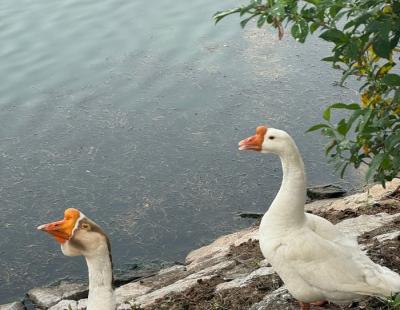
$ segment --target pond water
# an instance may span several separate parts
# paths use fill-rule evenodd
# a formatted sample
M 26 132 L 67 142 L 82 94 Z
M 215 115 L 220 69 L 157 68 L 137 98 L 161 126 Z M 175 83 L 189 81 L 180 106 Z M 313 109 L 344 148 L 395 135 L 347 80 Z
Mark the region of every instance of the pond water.
M 323 154 L 324 139 L 316 134 L 304 134 L 306 129 L 320 120 L 321 111 L 326 103 L 355 99 L 356 92 L 332 85 L 340 76 L 319 59 L 327 55 L 330 48 L 314 39 L 304 46 L 288 38 L 278 41 L 276 32 L 256 29 L 253 25 L 242 31 L 235 16 L 214 27 L 211 17 L 215 11 L 237 5 L 233 0 L 212 1 L 162 0 L 158 2 L 117 0 L 100 1 L 88 0 L 2 0 L 0 4 L 0 70 L 1 74 L 0 95 L 0 304 L 20 298 L 30 288 L 48 283 L 63 277 L 86 278 L 86 266 L 81 258 L 64 257 L 55 241 L 35 228 L 40 224 L 61 218 L 65 208 L 77 207 L 102 226 L 110 235 L 116 267 L 132 262 L 157 260 L 182 261 L 187 252 L 210 241 L 217 236 L 248 226 L 249 222 L 238 217 L 238 211 L 264 211 L 272 200 L 280 185 L 281 175 L 279 159 L 274 156 L 237 151 L 237 142 L 253 133 L 256 125 L 263 124 L 287 130 L 295 138 L 304 157 L 310 185 L 339 181 Z M 352 171 L 345 186 L 358 186 L 359 176 Z

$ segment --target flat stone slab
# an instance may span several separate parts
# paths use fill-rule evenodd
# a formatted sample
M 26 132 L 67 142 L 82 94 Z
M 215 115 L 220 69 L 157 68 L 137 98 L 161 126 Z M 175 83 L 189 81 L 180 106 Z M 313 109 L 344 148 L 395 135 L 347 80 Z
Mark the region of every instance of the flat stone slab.
M 259 277 L 264 276 L 270 275 L 274 273 L 274 271 L 272 267 L 262 267 L 258 269 L 257 269 L 246 276 L 244 277 L 240 277 L 228 282 L 220 283 L 222 284 L 217 285 L 216 289 L 217 293 L 219 291 L 240 287 L 243 287 L 249 285 L 255 279 Z
M 343 196 L 347 191 L 345 190 L 341 187 L 336 185 L 330 184 L 326 185 L 323 185 L 315 186 L 307 188 L 307 196 L 312 199 L 320 199 L 335 198 Z
M 31 289 L 28 293 L 29 297 L 35 305 L 44 308 L 49 308 L 57 303 L 62 300 L 77 300 L 82 299 L 87 297 L 88 293 L 88 285 L 81 283 L 73 283 L 65 281 L 61 281 L 59 284 L 51 286 Z
M 59 302 L 55 305 L 47 309 L 50 310 L 86 310 L 87 306 L 87 299 L 83 299 L 78 301 L 72 300 L 63 300 Z
M 288 291 L 284 285 L 271 293 L 267 294 L 263 299 L 263 300 L 251 306 L 252 307 L 248 310 L 269 310 L 274 309 L 275 304 L 276 305 L 281 305 L 286 304 L 293 299 L 289 292 Z
M 25 308 L 21 302 L 13 302 L 8 304 L 0 305 L 0 310 L 24 310 Z
M 368 232 L 381 227 L 393 221 L 400 216 L 396 214 L 391 215 L 386 213 L 379 213 L 374 215 L 361 215 L 355 218 L 346 219 L 336 225 L 344 234 L 348 234 L 350 236 L 357 237 L 361 235 L 366 232 Z
M 248 241 L 249 239 L 258 240 L 258 227 L 252 227 L 227 235 L 221 237 L 215 240 L 215 241 L 208 245 L 192 251 L 188 254 L 185 261 L 188 266 L 187 269 L 190 270 L 196 263 L 204 261 L 208 259 L 224 256 L 228 253 L 231 246 L 237 246 L 243 243 Z
M 375 239 L 379 242 L 389 241 L 399 239 L 400 237 L 400 231 L 394 231 L 396 232 L 387 233 L 379 235 L 374 238 Z
M 373 186 L 367 191 L 340 198 L 332 198 L 321 200 L 314 201 L 305 205 L 305 210 L 314 212 L 321 211 L 326 211 L 330 209 L 338 210 L 353 209 L 357 209 L 364 206 L 371 205 L 379 201 L 392 192 L 398 187 L 400 186 L 400 179 L 396 179 L 392 181 L 387 183 L 385 188 L 378 184 Z
M 169 285 L 140 296 L 131 300 L 127 300 L 124 302 L 133 305 L 137 305 L 141 307 L 145 307 L 152 304 L 158 299 L 164 298 L 167 295 L 173 293 L 179 293 L 184 291 L 194 286 L 201 280 L 205 281 L 221 273 L 221 271 L 227 268 L 233 267 L 235 263 L 234 261 L 227 260 L 216 265 L 192 274 Z
M 126 300 L 131 300 L 137 297 L 148 293 L 152 288 L 148 286 L 141 284 L 139 280 L 138 282 L 134 282 L 126 284 L 116 289 L 115 292 L 117 304 L 123 304 Z
M 118 287 L 119 287 L 125 284 L 142 278 L 146 278 L 154 275 L 158 273 L 160 269 L 161 268 L 141 268 L 133 266 L 135 267 L 127 270 L 114 270 L 114 285 Z

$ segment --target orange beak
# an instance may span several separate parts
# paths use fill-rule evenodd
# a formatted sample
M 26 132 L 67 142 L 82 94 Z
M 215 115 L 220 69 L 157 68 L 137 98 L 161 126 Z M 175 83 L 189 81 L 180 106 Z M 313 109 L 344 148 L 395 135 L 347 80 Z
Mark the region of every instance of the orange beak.
M 256 129 L 256 134 L 245 139 L 240 141 L 239 144 L 239 150 L 248 150 L 261 151 L 264 138 L 267 132 L 267 127 L 265 126 L 258 126 Z
M 41 225 L 36 229 L 44 231 L 50 234 L 61 244 L 65 243 L 67 241 L 71 238 L 75 225 L 80 216 L 80 213 L 77 209 L 70 208 L 64 211 L 64 220 L 57 221 L 50 223 Z

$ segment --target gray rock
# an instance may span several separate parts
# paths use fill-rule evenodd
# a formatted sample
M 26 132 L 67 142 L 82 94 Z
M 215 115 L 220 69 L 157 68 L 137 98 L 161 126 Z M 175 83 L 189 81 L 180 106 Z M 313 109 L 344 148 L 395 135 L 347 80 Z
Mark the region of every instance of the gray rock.
M 78 308 L 78 302 L 74 300 L 61 300 L 61 301 L 49 308 L 48 310 L 77 310 Z
M 274 273 L 274 271 L 272 267 L 262 267 L 252 272 L 246 276 L 237 278 L 231 281 L 222 283 L 218 285 L 217 284 L 216 290 L 217 292 L 223 290 L 247 286 L 252 283 L 253 280 L 259 277 L 264 276 L 270 275 Z
M 86 284 L 80 283 L 73 283 L 66 281 L 61 281 L 59 284 L 51 286 L 31 289 L 28 293 L 29 298 L 31 299 L 33 303 L 40 307 L 44 308 L 48 308 L 56 304 L 62 300 L 77 300 L 85 298 L 88 296 L 88 288 Z
M 312 187 L 307 188 L 307 196 L 312 199 L 321 199 L 334 198 L 343 196 L 346 192 L 346 190 L 345 190 L 339 186 L 331 184 L 327 184 L 329 185 L 323 185 Z
M 118 287 L 125 284 L 142 278 L 146 278 L 154 275 L 157 274 L 160 269 L 161 268 L 141 268 L 137 265 L 133 265 L 131 268 L 123 269 L 118 269 L 114 270 L 114 284 L 117 288 Z
M 366 232 L 368 232 L 381 227 L 393 221 L 400 216 L 396 214 L 391 215 L 386 213 L 379 213 L 374 215 L 361 215 L 357 217 L 344 220 L 335 225 L 345 234 L 347 234 L 350 236 L 357 237 L 361 235 Z
M 259 261 L 259 266 L 262 267 L 271 267 L 271 264 L 266 260 L 268 259 L 263 259 L 260 263 Z
M 87 307 L 88 299 L 86 298 L 84 299 L 82 299 L 78 301 L 78 310 L 85 310 Z
M 25 308 L 21 302 L 13 302 L 8 304 L 0 305 L 0 310 L 24 310 Z
M 182 265 L 175 265 L 170 267 L 162 269 L 157 273 L 160 275 L 164 275 L 173 273 L 182 272 L 186 271 L 186 266 Z
M 233 261 L 225 261 L 213 266 L 207 268 L 196 273 L 191 274 L 183 279 L 180 279 L 167 286 L 163 287 L 140 296 L 131 300 L 125 301 L 128 303 L 139 306 L 144 307 L 148 306 L 155 302 L 158 299 L 164 298 L 166 295 L 174 293 L 179 293 L 191 288 L 197 284 L 200 280 L 206 281 L 219 274 L 221 274 L 222 270 L 232 267 L 236 263 Z
M 49 308 L 48 310 L 86 310 L 87 306 L 87 299 L 82 299 L 78 301 L 72 300 L 62 300 L 55 305 Z
M 248 241 L 249 239 L 258 240 L 258 227 L 251 227 L 241 231 L 220 237 L 210 244 L 190 252 L 186 258 L 187 269 L 190 270 L 197 269 L 196 265 L 198 265 L 203 262 L 207 260 L 213 260 L 224 256 L 229 253 L 230 246 L 238 246 L 243 243 Z
M 117 306 L 117 310 L 132 310 L 132 306 L 134 306 L 128 303 L 124 303 L 122 304 L 121 304 Z
M 151 290 L 151 287 L 144 285 L 138 281 L 126 284 L 116 289 L 115 292 L 117 304 L 122 304 L 128 300 L 131 300 L 139 296 L 143 295 L 147 293 Z
M 251 306 L 252 307 L 248 310 L 269 310 L 274 309 L 274 306 L 279 305 L 289 304 L 293 299 L 289 292 L 288 291 L 285 286 L 283 286 L 278 289 L 266 295 L 263 299 L 263 300 Z M 298 305 L 297 308 L 298 310 Z
M 306 210 L 314 212 L 319 212 L 326 211 L 330 209 L 338 210 L 353 209 L 357 209 L 365 206 L 372 205 L 378 202 L 382 199 L 386 199 L 387 195 L 396 189 L 400 184 L 400 179 L 396 179 L 386 184 L 386 188 L 383 188 L 379 183 L 373 186 L 367 191 L 340 198 L 333 198 L 321 200 L 317 200 L 310 203 L 306 204 Z
M 198 279 L 181 279 L 167 286 L 138 297 L 128 302 L 133 305 L 137 305 L 143 307 L 149 306 L 153 303 L 158 299 L 163 298 L 169 294 L 182 292 L 194 286 L 198 283 Z M 203 277 L 202 280 L 207 280 L 211 278 L 211 276 Z
M 237 214 L 242 218 L 261 219 L 264 216 L 265 212 L 264 213 L 260 212 L 241 212 Z
M 378 242 L 382 242 L 386 241 L 395 240 L 399 238 L 400 236 L 400 231 L 394 231 L 396 232 L 387 233 L 376 236 L 375 239 L 377 239 Z

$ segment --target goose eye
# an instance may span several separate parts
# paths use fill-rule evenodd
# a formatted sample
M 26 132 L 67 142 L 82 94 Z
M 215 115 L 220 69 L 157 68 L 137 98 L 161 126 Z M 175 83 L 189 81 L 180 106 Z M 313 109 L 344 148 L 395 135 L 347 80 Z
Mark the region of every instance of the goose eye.
M 81 228 L 85 230 L 90 230 L 90 225 L 86 223 L 82 223 Z
M 274 136 L 270 136 L 269 139 L 272 140 L 276 138 Z

